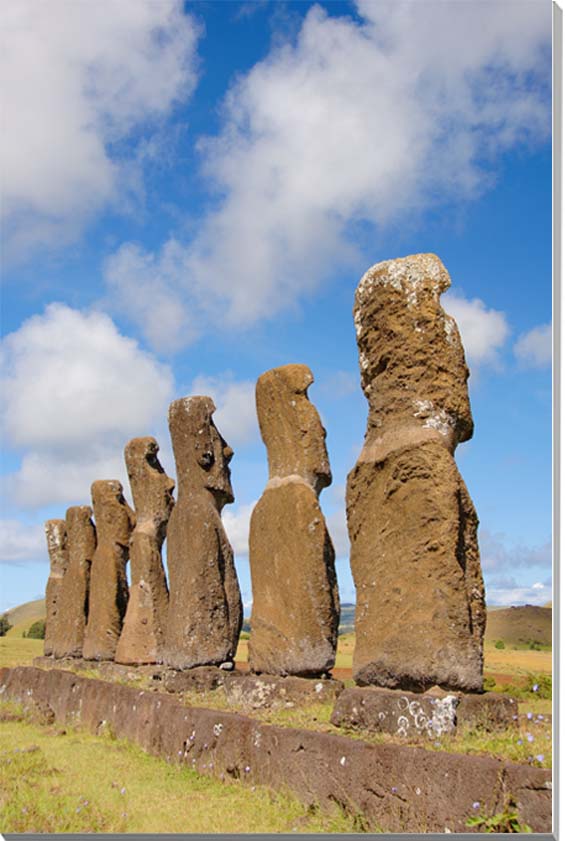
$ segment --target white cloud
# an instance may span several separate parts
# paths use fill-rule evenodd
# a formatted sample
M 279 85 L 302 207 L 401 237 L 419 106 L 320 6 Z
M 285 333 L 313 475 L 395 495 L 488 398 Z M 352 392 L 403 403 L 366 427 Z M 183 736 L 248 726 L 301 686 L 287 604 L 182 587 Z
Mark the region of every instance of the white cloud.
M 550 585 L 537 583 L 531 586 L 520 585 L 511 579 L 506 581 L 494 582 L 487 586 L 487 602 L 489 606 L 506 606 L 526 604 L 542 606 L 552 599 L 552 589 Z
M 518 360 L 526 367 L 541 368 L 551 365 L 552 359 L 552 328 L 551 323 L 534 327 L 529 331 L 521 335 L 514 346 L 514 352 Z
M 175 288 L 176 279 L 180 270 L 179 261 L 179 245 L 172 239 L 166 245 L 158 257 L 143 251 L 140 247 L 129 243 L 124 245 L 106 261 L 104 272 L 108 290 L 107 305 L 112 309 L 123 311 L 127 318 L 141 329 L 149 344 L 159 351 L 168 352 L 176 351 L 196 338 L 198 331 L 190 316 L 187 306 L 178 298 Z
M 21 468 L 8 479 L 14 500 L 23 506 L 36 507 L 54 502 L 88 500 L 90 483 L 97 478 L 125 478 L 122 454 L 125 443 L 133 436 L 153 434 L 166 423 L 167 405 L 173 395 L 173 379 L 170 369 L 139 349 L 136 342 L 121 335 L 109 317 L 99 312 L 81 312 L 60 304 L 50 304 L 43 314 L 31 317 L 16 331 L 5 338 L 2 345 L 2 386 L 5 397 L 2 419 L 8 442 L 23 453 Z
M 223 126 L 218 136 L 201 141 L 204 174 L 217 192 L 218 200 L 178 259 L 175 281 L 167 277 L 166 289 L 176 288 L 177 300 L 200 321 L 243 325 L 271 316 L 316 289 L 322 280 L 344 266 L 359 272 L 367 259 L 359 254 L 352 235 L 359 224 L 382 227 L 443 201 L 473 199 L 491 185 L 496 154 L 512 146 L 548 138 L 550 129 L 549 109 L 551 6 L 512 2 L 479 3 L 462 1 L 455 3 L 358 3 L 362 22 L 329 16 L 318 6 L 311 7 L 294 42 L 278 46 L 233 85 L 223 104 Z M 148 258 L 160 267 L 164 258 L 159 253 Z
M 481 527 L 479 531 L 479 540 L 481 556 L 481 564 L 484 571 L 490 573 L 495 572 L 499 574 L 505 571 L 510 571 L 516 568 L 541 568 L 551 572 L 552 558 L 552 545 L 550 540 L 537 546 L 529 546 L 519 545 L 509 546 L 503 535 L 493 534 L 487 529 Z
M 508 338 L 510 330 L 504 313 L 493 309 L 488 309 L 484 302 L 477 298 L 470 300 L 455 292 L 448 292 L 442 299 L 442 304 L 446 312 L 455 318 L 459 328 L 467 360 L 470 366 L 475 366 L 489 364 L 497 364 L 499 357 L 499 352 Z
M 0 563 L 17 564 L 46 559 L 47 554 L 46 541 L 42 524 L 29 525 L 17 520 L 0 520 Z
M 188 98 L 196 84 L 195 53 L 198 29 L 192 18 L 183 14 L 181 0 L 106 0 L 102 3 L 75 3 L 57 0 L 46 3 L 21 0 L 3 5 L 0 19 L 3 32 L 2 59 L 4 135 L 3 142 L 3 193 L 4 229 L 8 248 L 20 253 L 34 245 L 59 243 L 76 235 L 90 216 L 109 202 L 118 201 L 127 184 L 135 151 L 117 151 L 116 143 L 131 138 L 132 129 L 147 129 L 147 121 L 156 121 L 168 115 L 175 100 Z
M 228 443 L 234 446 L 247 444 L 259 440 L 259 428 L 256 414 L 255 393 L 255 382 L 249 381 L 236 381 L 229 373 L 217 377 L 197 376 L 191 386 L 190 393 L 196 395 L 208 395 L 214 400 L 217 410 L 214 415 L 214 421 L 219 430 Z
M 230 508 L 224 508 L 222 515 L 222 520 L 228 537 L 236 555 L 240 557 L 247 557 L 249 553 L 249 528 L 251 515 L 256 504 L 256 501 L 247 504 L 241 505 L 234 511 Z

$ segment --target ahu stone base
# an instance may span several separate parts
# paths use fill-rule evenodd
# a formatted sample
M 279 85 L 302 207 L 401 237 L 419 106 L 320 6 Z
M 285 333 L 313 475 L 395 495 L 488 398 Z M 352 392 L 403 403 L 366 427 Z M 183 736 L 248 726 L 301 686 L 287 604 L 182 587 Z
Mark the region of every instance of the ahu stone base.
M 344 685 L 341 681 L 325 678 L 315 679 L 290 676 L 260 675 L 212 666 L 202 666 L 184 670 L 176 670 L 161 664 L 134 666 L 128 666 L 109 661 L 96 662 L 73 658 L 58 660 L 51 657 L 36 657 L 33 664 L 44 669 L 69 669 L 73 671 L 96 671 L 103 679 L 135 682 L 147 689 L 163 689 L 170 693 L 222 691 L 230 705 L 242 710 L 288 708 L 316 703 L 333 703 L 343 690 Z
M 394 744 L 371 744 L 344 736 L 269 725 L 238 713 L 186 706 L 170 695 L 84 677 L 62 670 L 19 667 L 0 670 L 0 698 L 21 704 L 26 710 L 49 710 L 52 721 L 82 727 L 95 734 L 109 730 L 117 737 L 135 742 L 148 753 L 221 780 L 238 779 L 247 784 L 290 790 L 305 804 L 332 810 L 337 804 L 348 813 L 364 817 L 369 826 L 392 832 L 465 832 L 467 819 L 476 813 L 473 804 L 479 802 L 481 814 L 494 815 L 504 810 L 510 799 L 516 804 L 519 820 L 538 832 L 551 832 L 551 770 L 519 765 L 491 757 L 462 755 Z
M 476 694 L 450 693 L 432 690 L 422 694 L 370 687 L 370 688 L 347 688 L 338 696 L 330 722 L 335 726 L 351 729 L 393 734 L 401 738 L 427 737 L 434 738 L 467 729 L 482 729 L 486 731 L 496 731 L 517 725 L 518 707 L 516 699 L 495 693 Z

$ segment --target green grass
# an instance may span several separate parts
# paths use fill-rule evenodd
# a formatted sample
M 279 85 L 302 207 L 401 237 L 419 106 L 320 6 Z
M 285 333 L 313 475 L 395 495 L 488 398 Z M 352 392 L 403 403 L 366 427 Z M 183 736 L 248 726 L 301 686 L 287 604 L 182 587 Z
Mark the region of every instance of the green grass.
M 0 637 L 0 667 L 12 667 L 20 665 L 32 665 L 33 659 L 43 654 L 43 640 L 28 639 L 24 639 L 19 636 L 10 636 L 10 632 L 4 637 Z
M 333 813 L 323 814 L 317 809 L 305 806 L 290 794 L 274 793 L 262 786 L 248 786 L 241 782 L 223 783 L 148 755 L 135 746 L 109 737 L 94 737 L 77 730 L 35 726 L 20 718 L 15 710 L 4 707 L 4 720 L 0 725 L 0 832 L 99 832 L 152 833 L 209 832 L 239 833 L 322 832 L 354 832 L 359 824 L 355 817 L 346 817 L 336 808 Z

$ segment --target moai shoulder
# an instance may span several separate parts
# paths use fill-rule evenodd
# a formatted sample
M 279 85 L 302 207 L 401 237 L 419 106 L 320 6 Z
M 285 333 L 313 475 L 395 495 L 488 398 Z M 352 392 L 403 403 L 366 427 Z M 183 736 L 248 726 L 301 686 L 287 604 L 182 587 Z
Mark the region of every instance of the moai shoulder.
M 88 615 L 90 587 L 90 570 L 96 547 L 96 530 L 92 520 L 92 509 L 88 506 L 72 506 L 66 510 L 65 527 L 66 531 L 68 564 L 63 579 L 57 609 L 58 618 L 56 626 L 56 635 L 53 640 L 52 649 L 53 656 L 57 658 L 82 657 L 85 629 Z
M 125 448 L 125 459 L 135 511 L 135 527 L 130 538 L 131 583 L 128 604 L 122 631 L 115 655 L 116 662 L 127 664 L 157 663 L 161 660 L 168 606 L 168 592 L 161 551 L 169 518 L 174 504 L 173 491 L 175 483 L 164 471 L 158 459 L 159 446 L 153 437 L 141 437 L 130 440 Z
M 339 616 L 339 601 L 334 563 L 334 550 L 318 500 L 320 491 L 331 483 L 331 474 L 325 440 L 326 435 L 317 411 L 306 393 L 313 380 L 312 372 L 306 365 L 292 364 L 268 371 L 258 379 L 256 391 L 257 412 L 262 438 L 267 450 L 269 465 L 269 482 L 252 515 L 250 531 L 250 560 L 253 594 L 249 658 L 252 671 L 284 675 L 314 676 L 328 672 L 334 664 Z
M 44 654 L 48 656 L 53 654 L 53 648 L 58 636 L 58 627 L 60 603 L 63 580 L 68 566 L 68 555 L 66 521 L 61 519 L 52 519 L 45 522 L 45 532 L 50 563 L 50 571 L 46 589 L 46 618 L 44 648 Z
M 125 500 L 121 483 L 116 480 L 99 480 L 92 483 L 91 490 L 98 541 L 92 564 L 90 587 L 89 612 L 82 657 L 91 660 L 113 660 L 121 632 L 128 599 L 128 587 L 126 573 L 126 566 L 129 556 L 129 540 L 135 521 L 134 513 Z
M 421 254 L 377 264 L 364 275 L 355 294 L 354 321 L 357 334 L 362 388 L 370 406 L 364 447 L 347 483 L 347 511 L 351 548 L 351 565 L 357 593 L 354 677 L 358 683 L 408 689 L 424 689 L 435 684 L 449 689 L 482 690 L 482 644 L 486 614 L 476 532 L 478 520 L 471 500 L 452 455 L 458 443 L 472 437 L 473 425 L 467 388 L 468 370 L 456 322 L 441 307 L 440 296 L 450 285 L 449 274 L 434 254 Z
M 177 470 L 178 498 L 170 519 L 167 532 L 167 557 L 169 576 L 169 606 L 164 647 L 164 662 L 177 669 L 232 662 L 236 652 L 242 620 L 242 605 L 233 556 L 220 516 L 223 506 L 234 501 L 229 464 L 234 453 L 219 433 L 213 421 L 215 406 L 210 397 L 194 396 L 173 401 L 169 409 L 169 425 Z

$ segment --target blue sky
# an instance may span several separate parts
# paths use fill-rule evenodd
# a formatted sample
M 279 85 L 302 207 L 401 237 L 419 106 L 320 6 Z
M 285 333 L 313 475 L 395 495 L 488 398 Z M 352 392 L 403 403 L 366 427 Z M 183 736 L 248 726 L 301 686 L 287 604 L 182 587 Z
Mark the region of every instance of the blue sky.
M 251 599 L 247 553 L 248 518 L 267 478 L 266 458 L 254 414 L 254 382 L 263 370 L 290 362 L 306 362 L 316 377 L 309 394 L 325 422 L 334 483 L 320 498 L 336 548 L 342 601 L 354 601 L 343 502 L 345 482 L 362 445 L 367 409 L 360 387 L 351 309 L 356 285 L 370 264 L 422 251 L 438 253 L 453 279 L 443 305 L 458 320 L 469 365 L 475 437 L 457 450 L 457 460 L 479 513 L 481 554 L 489 604 L 546 603 L 551 594 L 551 3 L 544 0 L 473 2 L 197 2 L 110 0 L 88 5 L 54 0 L 48 5 L 24 0 L 1 11 L 8 44 L 5 57 L 7 93 L 2 232 L 3 487 L 0 532 L 1 610 L 42 595 L 49 571 L 42 522 L 88 500 L 92 480 L 125 477 L 122 452 L 129 437 L 152 434 L 160 441 L 163 465 L 175 476 L 165 414 L 172 398 L 202 392 L 215 398 L 217 424 L 236 452 L 231 467 L 237 501 L 223 515 L 234 548 L 245 603 Z

